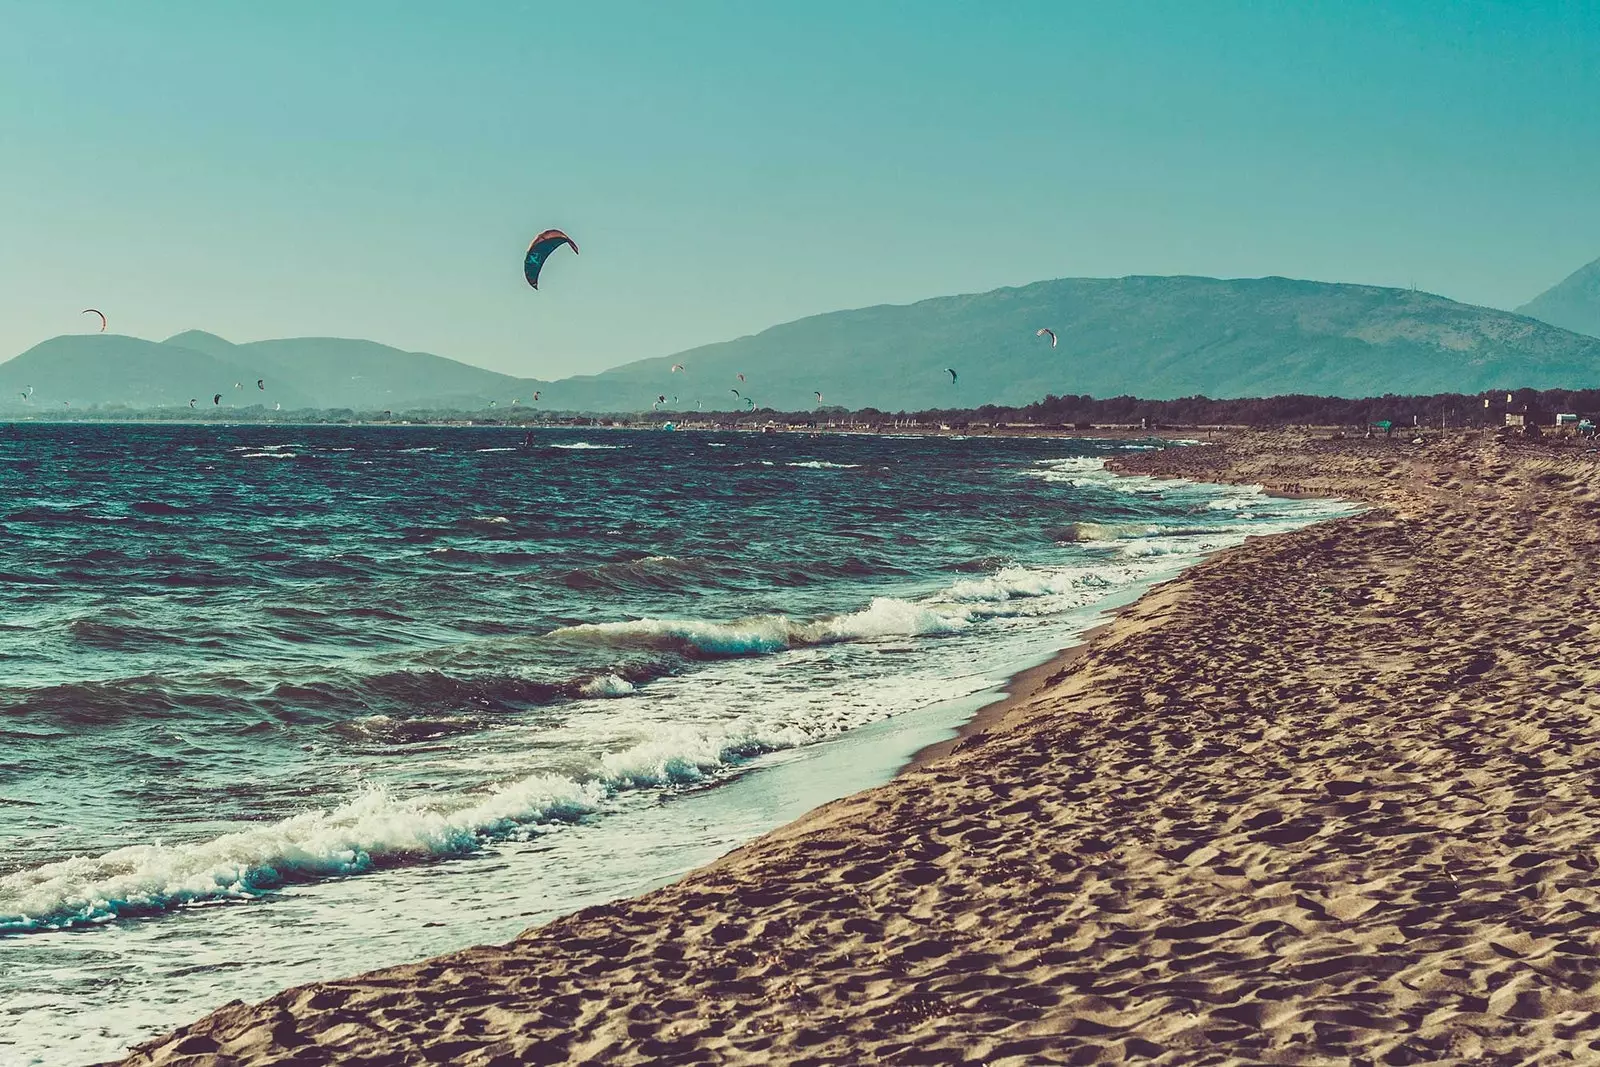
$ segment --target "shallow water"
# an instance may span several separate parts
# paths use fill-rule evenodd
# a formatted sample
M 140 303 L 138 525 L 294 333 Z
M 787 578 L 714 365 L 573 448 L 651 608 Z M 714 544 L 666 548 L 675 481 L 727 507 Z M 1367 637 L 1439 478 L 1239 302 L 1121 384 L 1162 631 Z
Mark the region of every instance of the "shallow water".
M 1265 499 L 1257 490 L 1109 477 L 1100 460 L 1126 445 L 1048 440 L 545 431 L 385 428 L 1 427 L 0 652 L 0 1061 L 86 1063 L 226 1000 L 512 934 L 554 914 L 656 884 L 821 801 L 876 781 L 1009 673 L 1067 643 L 1100 606 L 1248 534 L 1292 528 L 1339 510 L 1328 503 Z

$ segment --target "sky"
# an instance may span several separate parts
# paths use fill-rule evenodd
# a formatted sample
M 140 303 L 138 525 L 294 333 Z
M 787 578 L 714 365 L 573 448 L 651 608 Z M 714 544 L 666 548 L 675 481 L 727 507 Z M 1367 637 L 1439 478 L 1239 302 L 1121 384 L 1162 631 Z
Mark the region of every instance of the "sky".
M 106 311 L 112 331 L 157 339 L 195 327 L 238 341 L 287 336 L 363 337 L 523 376 L 558 378 L 743 335 L 813 313 L 1068 277 L 1139 274 L 1270 275 L 1417 287 L 1472 303 L 1512 309 L 1600 254 L 1600 2 L 1141 2 L 873 0 L 478 3 L 366 2 L 0 2 L 0 359 L 54 335 L 97 328 L 85 306 Z M 527 241 L 549 226 L 567 230 L 583 251 L 555 256 L 535 293 L 520 276 Z

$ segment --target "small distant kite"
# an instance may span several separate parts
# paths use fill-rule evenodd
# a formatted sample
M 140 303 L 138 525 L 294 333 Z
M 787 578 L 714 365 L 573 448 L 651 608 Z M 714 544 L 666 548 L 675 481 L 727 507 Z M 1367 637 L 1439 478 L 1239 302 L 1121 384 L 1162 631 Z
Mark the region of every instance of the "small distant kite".
M 1036 337 L 1042 337 L 1047 335 L 1050 337 L 1052 348 L 1057 347 L 1057 337 L 1053 330 L 1046 328 L 1041 328 L 1036 333 Z
M 742 397 L 742 393 L 736 388 L 733 388 L 729 390 L 737 397 Z
M 189 406 L 191 409 L 195 408 L 197 402 L 197 398 L 191 398 L 189 401 Z
M 947 373 L 950 375 L 952 385 L 956 384 L 958 376 L 956 371 L 952 368 L 946 368 Z
M 752 398 L 745 397 L 744 401 L 747 411 L 754 409 L 755 404 Z
M 671 364 L 670 373 L 685 372 L 685 366 L 680 363 Z
M 258 390 L 264 391 L 265 388 L 264 383 L 264 379 L 257 379 L 256 383 Z
M 524 272 L 528 284 L 534 289 L 538 289 L 539 276 L 546 259 L 557 249 L 563 245 L 569 245 L 576 255 L 580 249 L 572 239 L 560 230 L 553 229 L 544 231 L 534 238 L 528 248 L 525 259 Z
M 92 308 L 82 310 L 81 314 L 93 314 L 99 317 L 101 324 L 99 332 L 106 332 L 108 323 L 105 315 L 101 311 Z
M 814 392 L 816 402 L 819 406 L 823 401 L 823 393 L 819 391 Z
M 213 402 L 214 406 L 220 405 L 220 401 L 222 397 L 222 393 L 216 393 L 213 398 Z
M 738 373 L 736 376 L 739 382 L 744 383 L 746 379 L 744 373 Z
M 537 403 L 540 399 L 541 394 L 540 391 L 534 391 L 532 400 Z
M 25 392 L 19 394 L 26 403 L 29 399 L 29 394 Z

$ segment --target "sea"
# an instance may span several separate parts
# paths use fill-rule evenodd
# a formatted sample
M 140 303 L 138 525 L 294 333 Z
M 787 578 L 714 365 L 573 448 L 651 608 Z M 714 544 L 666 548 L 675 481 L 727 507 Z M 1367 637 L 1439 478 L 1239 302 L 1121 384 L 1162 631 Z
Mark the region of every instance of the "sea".
M 1045 660 L 1114 607 L 1217 549 L 1343 513 L 1342 503 L 1271 498 L 1258 489 L 1110 475 L 1103 463 L 1122 452 L 1183 444 L 1043 438 L 390 426 L 0 425 L 0 1064 L 95 1063 L 230 1001 L 512 936 L 554 916 L 660 885 L 823 802 L 889 779 L 918 748 L 950 736 L 1016 672 Z

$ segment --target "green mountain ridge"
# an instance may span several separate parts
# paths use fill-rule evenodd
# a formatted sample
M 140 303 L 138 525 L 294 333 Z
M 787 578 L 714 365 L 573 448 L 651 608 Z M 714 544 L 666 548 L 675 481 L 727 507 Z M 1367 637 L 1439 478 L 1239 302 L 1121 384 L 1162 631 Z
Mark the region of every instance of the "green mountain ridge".
M 1027 403 L 1053 393 L 1167 399 L 1198 394 L 1221 398 L 1301 393 L 1353 397 L 1398 393 L 1476 392 L 1495 388 L 1586 388 L 1600 384 L 1600 340 L 1528 316 L 1465 304 L 1414 290 L 1277 278 L 1241 279 L 1132 276 L 1114 279 L 1059 279 L 985 292 L 825 313 L 772 327 L 756 334 L 552 382 L 510 376 L 429 354 L 353 339 L 299 338 L 235 344 L 203 331 L 186 331 L 161 342 L 97 334 L 53 338 L 0 365 L 0 412 L 106 403 L 148 407 L 185 406 L 189 397 L 223 393 L 223 404 L 365 410 L 484 410 L 492 401 L 506 409 L 540 391 L 540 410 L 644 412 L 663 394 L 670 410 L 738 410 L 746 396 L 765 408 L 808 409 L 820 390 L 825 404 L 898 410 Z M 1057 332 L 1059 348 L 1035 334 L 1043 326 Z M 267 390 L 233 389 L 264 378 Z
M 818 390 L 827 404 L 890 410 L 1023 403 L 1050 394 L 1134 395 L 1158 400 L 1197 394 L 1232 397 L 1302 393 L 1358 397 L 1390 393 L 1472 392 L 1505 386 L 1582 387 L 1600 383 L 1600 342 L 1533 319 L 1411 290 L 1276 278 L 1234 279 L 1134 276 L 1116 279 L 1061 279 L 987 292 L 823 314 L 774 327 L 761 333 L 556 383 L 550 391 L 554 402 L 599 406 L 608 398 L 639 398 L 655 390 L 697 393 L 718 407 L 730 406 L 738 372 L 747 376 L 741 391 L 763 405 L 793 409 L 810 407 Z M 1035 334 L 1042 326 L 1057 331 L 1059 348 Z M 685 364 L 685 373 L 669 375 L 673 363 Z
M 160 342 L 103 334 L 71 335 L 49 339 L 0 365 L 0 411 L 120 404 L 138 408 L 186 407 L 190 397 L 200 397 L 200 406 L 210 406 L 213 395 L 221 393 L 221 407 L 281 406 L 284 410 L 323 409 L 383 410 L 440 409 L 475 410 L 520 397 L 524 402 L 548 383 L 517 378 L 427 353 L 407 352 L 370 341 L 329 338 L 301 338 L 236 344 L 204 331 L 191 329 Z M 35 390 L 27 401 L 20 399 L 30 386 Z

